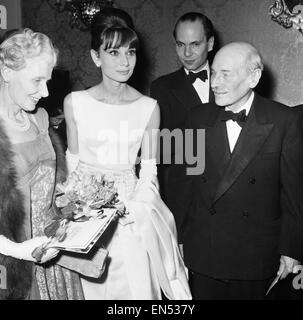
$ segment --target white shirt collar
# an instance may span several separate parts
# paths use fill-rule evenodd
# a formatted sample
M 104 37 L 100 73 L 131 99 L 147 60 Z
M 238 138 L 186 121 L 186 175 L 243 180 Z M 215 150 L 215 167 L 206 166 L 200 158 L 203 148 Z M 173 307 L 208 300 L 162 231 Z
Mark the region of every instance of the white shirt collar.
M 190 72 L 197 73 L 203 70 L 206 70 L 209 75 L 210 70 L 209 63 L 210 62 L 206 61 L 206 64 L 201 68 L 197 70 L 193 71 Z M 189 74 L 189 70 L 185 68 L 184 69 L 187 75 Z
M 245 104 L 238 109 L 237 112 L 239 112 L 245 109 L 246 111 L 246 115 L 248 115 L 251 108 L 252 103 L 254 98 L 254 93 L 253 90 L 249 98 L 245 103 Z M 229 110 L 232 111 L 229 107 L 225 107 L 225 110 Z

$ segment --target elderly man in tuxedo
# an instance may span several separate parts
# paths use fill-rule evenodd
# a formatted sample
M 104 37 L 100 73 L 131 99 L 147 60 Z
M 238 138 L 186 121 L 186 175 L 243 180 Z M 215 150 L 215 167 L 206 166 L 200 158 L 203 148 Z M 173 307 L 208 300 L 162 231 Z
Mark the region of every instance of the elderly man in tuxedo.
M 180 235 L 184 244 L 184 253 L 185 263 L 189 270 L 192 293 L 195 299 L 264 299 L 271 282 L 278 273 L 283 278 L 292 272 L 303 256 L 303 143 L 297 113 L 287 106 L 261 97 L 253 90 L 259 82 L 263 68 L 260 56 L 256 49 L 248 43 L 236 42 L 226 45 L 217 52 L 211 68 L 211 86 L 215 96 L 215 102 L 199 106 L 191 110 L 186 127 L 205 130 L 205 169 L 202 175 L 184 176 L 184 180 L 178 179 L 174 182 L 175 188 L 182 190 L 185 184 L 190 189 L 188 203 L 179 205 L 186 209 L 177 217 Z
M 174 29 L 173 34 L 175 41 L 177 55 L 182 65 L 180 69 L 172 73 L 163 76 L 155 80 L 151 86 L 151 96 L 157 100 L 160 107 L 161 119 L 160 129 L 168 129 L 169 133 L 176 129 L 184 130 L 185 126 L 185 121 L 189 110 L 194 107 L 202 103 L 206 103 L 215 100 L 210 89 L 210 74 L 208 58 L 208 53 L 212 51 L 214 44 L 214 32 L 212 22 L 204 15 L 198 12 L 190 12 L 181 16 L 176 23 Z M 178 174 L 179 170 L 175 170 L 175 145 L 167 145 L 164 140 L 161 150 L 161 155 L 160 164 L 158 167 L 158 174 L 160 185 L 160 190 L 162 198 L 174 213 L 180 209 L 175 207 L 174 199 L 177 195 L 173 192 L 174 188 L 169 177 Z M 183 193 L 177 196 L 182 197 Z

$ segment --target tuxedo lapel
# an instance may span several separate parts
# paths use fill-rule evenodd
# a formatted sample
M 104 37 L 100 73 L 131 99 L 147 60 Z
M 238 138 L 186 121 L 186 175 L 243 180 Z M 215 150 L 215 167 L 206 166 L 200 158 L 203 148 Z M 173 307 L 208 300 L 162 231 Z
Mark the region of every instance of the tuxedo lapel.
M 218 183 L 221 179 L 230 160 L 230 152 L 225 125 L 222 121 L 217 121 L 220 113 L 220 108 L 213 103 L 203 104 L 203 108 L 200 107 L 201 113 L 193 118 L 193 123 L 191 124 L 194 129 L 205 129 L 205 170 L 203 175 L 201 175 L 201 183 L 206 180 L 208 181 L 207 190 L 207 193 L 202 186 L 203 193 L 201 195 L 207 203 L 208 202 L 211 206 Z
M 224 122 L 220 121 L 216 121 L 214 126 L 207 129 L 206 134 L 206 153 L 209 154 L 209 161 L 212 163 L 215 170 L 214 174 L 218 175 L 222 178 L 229 162 L 231 156 L 227 134 Z M 219 112 L 217 115 L 218 116 Z M 207 162 L 206 165 L 207 167 Z
M 211 174 L 211 180 L 208 186 L 209 189 L 207 194 L 201 195 L 206 199 L 210 206 L 215 195 L 218 183 L 222 180 L 226 169 L 230 161 L 231 154 L 230 152 L 227 134 L 225 127 L 225 123 L 221 121 L 216 121 L 215 125 L 206 129 L 206 142 L 205 146 L 206 150 L 205 166 L 206 172 L 206 176 Z
M 267 123 L 262 115 L 262 105 L 258 104 L 255 98 L 245 125 L 240 134 L 228 164 L 215 192 L 214 202 L 216 202 L 231 186 L 240 175 L 260 149 L 269 135 L 273 127 L 273 123 Z M 258 112 L 259 118 L 255 117 Z
M 173 85 L 172 88 L 172 92 L 186 109 L 189 110 L 193 107 L 197 106 L 197 105 L 201 104 L 201 101 L 195 89 L 188 79 L 186 78 L 186 74 L 183 68 L 181 68 L 176 74 L 175 80 Z

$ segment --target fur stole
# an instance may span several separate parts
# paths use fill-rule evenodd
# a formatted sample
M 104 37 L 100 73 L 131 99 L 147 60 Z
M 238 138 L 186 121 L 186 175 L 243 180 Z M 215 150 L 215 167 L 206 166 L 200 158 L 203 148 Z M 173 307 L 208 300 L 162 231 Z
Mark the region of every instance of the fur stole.
M 23 222 L 24 212 L 23 205 L 22 207 L 23 198 L 20 192 L 17 188 L 16 181 L 16 173 L 13 161 L 13 155 L 10 142 L 4 131 L 2 123 L 0 121 L 0 234 L 14 241 L 19 241 L 18 236 Z M 6 256 L 0 254 L 0 265 L 5 267 L 7 277 L 6 282 L 6 290 L 0 285 L 0 300 L 9 299 L 24 299 L 28 296 L 31 284 L 32 263 Z
M 0 234 L 14 241 L 18 242 L 21 228 L 23 223 L 23 218 L 25 214 L 24 209 L 22 205 L 23 199 L 21 192 L 17 189 L 16 178 L 16 170 L 13 161 L 13 155 L 11 143 L 4 130 L 4 125 L 0 122 Z M 30 291 L 32 279 L 32 263 L 6 256 L 0 254 L 0 267 L 4 267 L 6 271 L 6 289 L 1 288 L 3 285 L 0 281 L 0 300 L 20 300 L 28 298 Z M 65 153 L 62 141 L 56 132 L 50 126 L 49 131 L 49 135 L 56 154 L 56 182 L 63 182 L 66 178 L 67 172 L 65 160 Z

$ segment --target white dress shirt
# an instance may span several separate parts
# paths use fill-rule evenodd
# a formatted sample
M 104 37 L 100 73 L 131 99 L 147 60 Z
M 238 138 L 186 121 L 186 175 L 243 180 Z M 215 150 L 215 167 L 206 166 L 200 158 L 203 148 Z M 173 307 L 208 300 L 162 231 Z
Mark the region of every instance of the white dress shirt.
M 232 120 L 228 120 L 227 122 L 226 120 L 226 126 L 229 143 L 231 154 L 233 151 L 239 136 L 242 129 L 242 128 L 237 122 Z M 241 108 L 236 111 L 239 112 L 245 109 L 246 111 L 246 116 L 247 116 L 250 110 L 254 97 L 254 93 L 253 91 L 249 98 L 246 102 Z M 227 111 L 233 111 L 227 107 L 225 107 L 226 112 Z
M 209 101 L 209 92 L 210 82 L 209 84 L 210 78 L 210 70 L 208 60 L 206 64 L 203 68 L 202 68 L 194 72 L 192 71 L 194 73 L 201 72 L 199 71 L 206 70 L 207 72 L 208 78 L 207 78 L 204 83 L 201 79 L 197 78 L 193 84 L 194 87 L 202 103 L 208 103 Z M 185 71 L 188 76 L 189 70 L 184 68 Z

